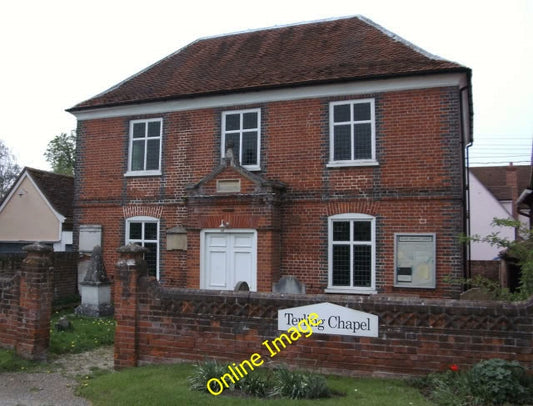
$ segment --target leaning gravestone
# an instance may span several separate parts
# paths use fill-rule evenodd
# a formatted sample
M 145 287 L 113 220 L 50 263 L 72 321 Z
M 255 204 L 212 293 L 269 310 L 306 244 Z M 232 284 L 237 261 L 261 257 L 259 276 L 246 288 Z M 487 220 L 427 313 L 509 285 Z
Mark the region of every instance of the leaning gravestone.
M 111 283 L 106 274 L 102 256 L 102 250 L 100 246 L 95 246 L 92 252 L 87 272 L 84 279 L 80 284 L 80 290 L 82 301 L 81 305 L 76 308 L 76 314 L 81 315 L 95 317 L 107 316 L 113 314 L 113 307 L 111 304 Z

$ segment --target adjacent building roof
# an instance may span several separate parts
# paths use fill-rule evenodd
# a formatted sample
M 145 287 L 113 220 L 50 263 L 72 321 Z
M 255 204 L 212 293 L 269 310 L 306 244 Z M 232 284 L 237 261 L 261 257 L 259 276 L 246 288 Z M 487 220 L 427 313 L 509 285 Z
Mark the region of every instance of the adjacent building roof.
M 507 182 L 506 174 L 510 167 L 508 166 L 494 166 L 490 167 L 473 167 L 469 169 L 483 185 L 500 201 L 509 201 L 513 199 L 511 186 Z M 531 165 L 520 165 L 511 167 L 516 170 L 518 186 L 517 191 L 519 195 L 523 190 L 528 188 L 530 183 L 531 169 Z
M 57 212 L 66 218 L 62 229 L 71 231 L 73 222 L 74 179 L 72 176 L 62 175 L 29 167 L 25 167 L 12 187 L 12 189 L 16 187 L 23 176 L 26 174 L 33 180 L 43 195 Z M 5 199 L 9 198 L 12 193 L 11 191 L 6 195 Z M 2 206 L 2 202 L 0 202 L 0 207 Z
M 74 180 L 72 176 L 63 175 L 27 167 L 25 169 L 36 183 L 41 191 L 56 211 L 72 221 L 73 215 Z
M 423 74 L 461 72 L 471 73 L 468 68 L 428 53 L 363 17 L 357 16 L 331 20 L 299 24 L 201 39 L 194 42 L 108 90 L 71 108 L 71 112 L 96 108 L 236 92 L 357 80 L 379 79 Z

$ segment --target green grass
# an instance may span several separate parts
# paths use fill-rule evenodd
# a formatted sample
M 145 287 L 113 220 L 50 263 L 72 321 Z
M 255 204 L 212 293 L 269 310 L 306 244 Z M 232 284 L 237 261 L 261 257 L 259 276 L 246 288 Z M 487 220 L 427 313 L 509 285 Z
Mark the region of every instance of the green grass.
M 111 345 L 114 341 L 115 323 L 114 319 L 109 317 L 103 318 L 95 318 L 79 316 L 67 311 L 53 313 L 50 325 L 50 345 L 49 352 L 52 354 L 57 354 L 78 353 L 91 350 L 103 345 Z M 66 316 L 72 324 L 73 328 L 65 331 L 57 331 L 55 328 L 56 321 L 62 316 Z
M 150 366 L 127 369 L 120 372 L 103 373 L 82 380 L 78 390 L 78 394 L 89 399 L 96 406 L 144 405 L 148 404 L 167 405 L 199 405 L 203 406 L 216 405 L 228 406 L 233 405 L 269 405 L 273 406 L 296 405 L 308 405 L 331 406 L 355 405 L 376 406 L 390 405 L 399 406 L 403 405 L 412 406 L 431 405 L 416 389 L 399 380 L 374 379 L 370 378 L 352 378 L 332 376 L 327 377 L 328 385 L 333 391 L 345 394 L 345 396 L 336 396 L 328 399 L 308 400 L 270 399 L 248 398 L 231 396 L 229 391 L 218 396 L 190 390 L 187 378 L 193 371 L 193 366 L 189 364 L 166 365 Z
M 34 369 L 41 364 L 38 362 L 26 360 L 16 355 L 14 351 L 8 350 L 0 349 L 0 373 L 5 372 L 27 371 Z
M 49 353 L 55 357 L 63 354 L 84 352 L 105 345 L 112 345 L 114 341 L 115 323 L 114 319 L 110 318 L 94 318 L 77 316 L 71 311 L 55 312 L 52 316 L 50 326 L 50 342 Z M 8 350 L 0 349 L 0 372 L 26 371 L 35 369 L 46 365 L 46 363 L 26 360 L 16 355 L 14 351 Z M 72 323 L 73 329 L 66 331 L 56 331 L 55 324 L 61 316 L 66 316 Z

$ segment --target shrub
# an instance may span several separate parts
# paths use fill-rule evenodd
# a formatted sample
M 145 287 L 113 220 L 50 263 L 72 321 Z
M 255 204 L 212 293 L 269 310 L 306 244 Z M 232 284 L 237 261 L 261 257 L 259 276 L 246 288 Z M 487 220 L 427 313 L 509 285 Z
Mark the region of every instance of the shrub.
M 527 402 L 530 398 L 531 393 L 530 380 L 523 367 L 514 361 L 507 361 L 499 359 L 493 359 L 480 362 L 473 367 L 470 372 L 472 393 L 487 403 L 491 402 L 498 405 L 508 402 L 519 404 Z
M 242 391 L 251 396 L 263 398 L 268 396 L 272 389 L 272 385 L 268 378 L 262 374 L 258 373 L 254 373 L 246 376 L 241 380 L 239 382 L 239 386 Z
M 471 385 L 470 376 L 468 373 L 460 371 L 456 372 L 448 371 L 443 374 L 431 374 L 427 379 L 426 383 L 431 400 L 441 406 L 484 406 L 485 404 L 480 400 L 474 397 L 471 392 Z
M 228 371 L 223 366 L 219 364 L 215 361 L 207 361 L 203 363 L 198 363 L 194 364 L 194 371 L 192 375 L 188 378 L 190 384 L 190 388 L 193 390 L 208 392 L 207 383 L 210 379 L 215 378 L 219 378 Z M 221 388 L 217 382 L 211 382 L 211 388 L 214 392 L 218 392 Z
M 272 395 L 277 396 L 285 397 L 293 399 L 312 399 L 326 397 L 330 397 L 331 394 L 327 386 L 325 378 L 322 376 L 299 371 L 291 371 L 284 367 L 275 370 L 274 375 L 274 382 Z
M 436 404 L 442 406 L 477 406 L 500 405 L 505 403 L 518 404 L 533 404 L 533 383 L 532 378 L 528 376 L 524 368 L 516 362 L 497 359 L 492 359 L 477 363 L 470 371 L 449 370 L 444 373 L 431 374 L 426 377 L 414 380 L 412 384 L 419 389 Z
M 475 287 L 479 287 L 488 292 L 497 300 L 525 300 L 533 295 L 533 230 L 523 225 L 520 221 L 512 219 L 502 219 L 494 218 L 490 226 L 515 228 L 520 238 L 513 240 L 501 236 L 499 232 L 494 232 L 488 235 L 484 236 L 475 235 L 471 236 L 461 236 L 460 241 L 464 243 L 477 242 L 483 242 L 502 249 L 504 253 L 499 255 L 508 260 L 513 260 L 521 269 L 519 285 L 518 291 L 512 293 L 496 284 L 492 283 L 485 278 L 479 278 L 476 280 L 468 279 L 461 282 Z
M 249 395 L 262 398 L 269 397 L 284 397 L 294 399 L 313 399 L 317 398 L 330 397 L 331 393 L 323 376 L 299 371 L 289 371 L 285 366 L 274 370 L 273 372 L 261 373 L 265 371 L 254 371 L 245 376 L 229 386 L 228 390 L 239 390 Z M 226 368 L 215 361 L 206 361 L 206 362 L 195 364 L 193 374 L 187 378 L 191 389 L 199 391 L 208 392 L 207 383 L 210 379 L 214 378 L 218 379 L 229 371 Z M 210 383 L 212 391 L 216 393 L 222 390 L 218 382 L 214 381 Z

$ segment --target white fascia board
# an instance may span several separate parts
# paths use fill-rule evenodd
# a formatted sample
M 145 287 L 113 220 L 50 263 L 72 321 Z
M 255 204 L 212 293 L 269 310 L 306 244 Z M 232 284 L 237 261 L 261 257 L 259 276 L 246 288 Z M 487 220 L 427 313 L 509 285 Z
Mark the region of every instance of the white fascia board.
M 411 77 L 351 82 L 280 89 L 244 92 L 232 94 L 181 99 L 160 102 L 142 103 L 129 105 L 82 110 L 71 112 L 79 121 L 136 115 L 153 114 L 232 106 L 304 99 L 376 93 L 444 87 L 456 87 L 461 88 L 467 85 L 467 78 L 465 73 L 451 73 L 447 74 L 437 74 L 420 77 Z
M 0 206 L 0 212 L 2 212 L 5 207 L 9 202 L 12 198 L 15 193 L 18 189 L 24 178 L 27 174 L 28 173 L 26 173 L 17 180 L 16 184 L 12 185 L 9 193 L 4 199 L 1 205 Z

